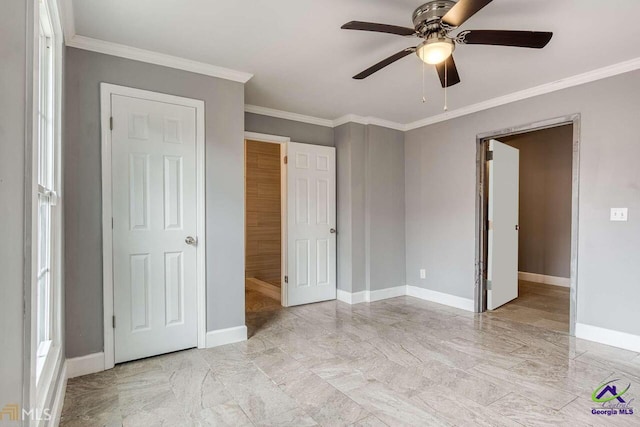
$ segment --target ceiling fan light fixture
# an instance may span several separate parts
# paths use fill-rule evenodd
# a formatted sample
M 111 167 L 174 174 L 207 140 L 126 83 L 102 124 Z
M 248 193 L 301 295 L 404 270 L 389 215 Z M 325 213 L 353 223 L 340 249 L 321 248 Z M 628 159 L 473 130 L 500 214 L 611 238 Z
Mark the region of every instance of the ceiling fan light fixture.
M 451 39 L 445 38 L 430 38 L 423 43 L 415 50 L 419 58 L 426 63 L 434 65 L 441 63 L 451 56 L 455 48 L 455 44 Z

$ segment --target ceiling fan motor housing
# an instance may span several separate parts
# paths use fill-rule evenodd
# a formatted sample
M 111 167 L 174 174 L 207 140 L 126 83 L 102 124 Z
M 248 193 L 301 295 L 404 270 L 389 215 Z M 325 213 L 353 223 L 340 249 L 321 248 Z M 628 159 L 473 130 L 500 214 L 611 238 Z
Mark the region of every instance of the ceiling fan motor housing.
M 443 16 L 456 4 L 456 1 L 450 0 L 436 0 L 424 4 L 417 8 L 413 13 L 412 18 L 415 30 L 424 38 L 433 33 L 441 33 L 445 34 L 446 32 L 443 28 L 441 21 Z

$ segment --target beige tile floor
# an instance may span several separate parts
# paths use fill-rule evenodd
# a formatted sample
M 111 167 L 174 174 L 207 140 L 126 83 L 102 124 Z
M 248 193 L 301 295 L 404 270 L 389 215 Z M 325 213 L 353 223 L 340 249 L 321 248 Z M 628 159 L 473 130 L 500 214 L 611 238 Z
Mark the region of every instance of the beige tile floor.
M 493 311 L 489 315 L 511 320 L 561 332 L 569 332 L 570 288 L 543 284 L 520 280 L 519 283 L 519 293 L 518 298 Z
M 632 384 L 627 397 L 640 396 L 640 356 L 636 353 L 571 338 L 565 333 L 541 328 L 491 314 L 478 315 L 408 297 L 401 297 L 368 304 L 349 305 L 334 301 L 285 309 L 273 304 L 262 304 L 259 311 L 248 313 L 249 341 L 206 350 L 191 350 L 120 365 L 113 370 L 69 380 L 63 413 L 62 426 L 249 426 L 253 425 L 400 426 L 537 426 L 640 425 L 640 415 L 606 417 L 591 415 L 591 391 L 605 380 L 620 378 Z

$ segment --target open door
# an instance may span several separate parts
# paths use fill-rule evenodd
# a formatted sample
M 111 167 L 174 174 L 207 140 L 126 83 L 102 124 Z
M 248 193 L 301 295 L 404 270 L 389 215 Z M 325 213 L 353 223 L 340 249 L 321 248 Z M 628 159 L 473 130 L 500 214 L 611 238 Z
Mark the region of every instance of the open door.
M 487 309 L 493 310 L 518 297 L 518 235 L 519 201 L 519 150 L 495 140 L 490 140 L 489 147 L 492 153 L 492 159 L 488 163 L 489 188 L 488 201 L 488 219 L 489 223 L 488 236 L 487 295 Z
M 287 276 L 284 284 L 286 288 L 284 306 L 291 306 L 336 299 L 336 179 L 335 148 L 289 142 L 287 149 L 287 217 L 288 221 L 287 232 Z

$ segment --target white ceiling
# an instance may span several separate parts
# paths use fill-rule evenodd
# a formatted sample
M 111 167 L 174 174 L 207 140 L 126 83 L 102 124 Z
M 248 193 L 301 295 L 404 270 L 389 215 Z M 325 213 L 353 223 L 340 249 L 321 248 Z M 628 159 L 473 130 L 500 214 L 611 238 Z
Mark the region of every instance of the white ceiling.
M 400 123 L 408 123 L 442 113 L 443 93 L 435 70 L 427 68 L 425 81 L 428 102 L 422 104 L 421 61 L 413 54 L 363 81 L 352 80 L 352 76 L 382 59 L 406 47 L 418 45 L 419 39 L 376 33 L 341 30 L 340 25 L 356 19 L 411 27 L 411 13 L 422 2 L 415 0 L 74 0 L 75 31 L 79 35 L 149 50 L 255 74 L 246 87 L 246 103 L 333 120 L 347 114 L 376 117 Z M 640 57 L 639 0 L 495 0 L 464 24 L 463 29 L 507 29 L 553 31 L 555 36 L 544 50 L 486 46 L 459 46 L 454 54 L 462 82 L 448 90 L 449 109 L 452 110 L 631 59 Z

